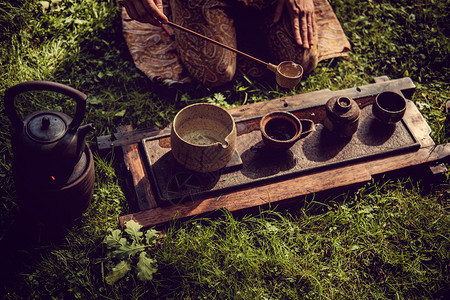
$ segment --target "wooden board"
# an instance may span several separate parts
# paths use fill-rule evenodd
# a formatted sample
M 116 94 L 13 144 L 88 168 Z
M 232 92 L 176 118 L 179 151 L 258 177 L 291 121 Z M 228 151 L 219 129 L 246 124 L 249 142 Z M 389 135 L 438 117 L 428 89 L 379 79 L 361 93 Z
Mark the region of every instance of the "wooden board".
M 157 205 L 150 182 L 148 179 L 148 175 L 145 169 L 144 164 L 139 149 L 138 144 L 134 143 L 132 144 L 121 146 L 124 160 L 125 169 L 129 175 L 126 179 L 128 180 L 128 184 L 133 195 L 132 197 L 141 211 L 157 207 Z M 127 132 L 132 130 L 132 127 L 129 125 L 118 128 L 119 133 Z
M 224 208 L 234 212 L 270 203 L 275 205 L 281 202 L 309 194 L 370 181 L 374 175 L 431 162 L 450 156 L 450 143 L 433 147 L 421 148 L 417 152 L 404 154 L 393 157 L 383 158 L 371 161 L 320 172 L 265 185 L 247 188 L 218 196 L 186 202 L 173 206 L 157 208 L 122 216 L 119 220 L 121 225 L 132 219 L 144 226 L 152 226 L 168 222 L 174 219 L 180 219 L 187 218 Z
M 155 188 L 157 202 L 159 206 L 172 205 L 183 201 L 210 195 L 216 195 L 249 185 L 263 184 L 268 181 L 274 182 L 283 178 L 291 177 L 357 162 L 404 152 L 417 150 L 420 146 L 403 121 L 391 126 L 381 124 L 372 116 L 372 102 L 364 101 L 361 110 L 358 129 L 351 139 L 337 139 L 325 129 L 323 125 L 318 122 L 315 126 L 315 130 L 295 143 L 289 150 L 275 153 L 266 149 L 262 140 L 259 128 L 260 117 L 237 121 L 237 151 L 240 155 L 242 167 L 232 172 L 219 171 L 201 174 L 187 170 L 176 161 L 171 153 L 170 142 L 170 134 L 164 134 L 151 137 L 142 141 L 151 175 L 150 179 Z M 323 107 L 290 112 L 296 115 L 306 115 L 319 121 L 323 118 L 324 111 Z M 310 113 L 315 113 L 313 118 Z
M 233 212 L 244 210 L 271 203 L 278 204 L 294 201 L 305 195 L 366 182 L 371 180 L 372 176 L 413 166 L 437 164 L 450 156 L 450 144 L 435 145 L 429 135 L 431 130 L 413 102 L 408 101 L 408 106 L 403 121 L 421 147 L 417 151 L 393 154 L 385 157 L 378 157 L 370 160 L 358 161 L 288 178 L 275 182 L 267 182 L 253 186 L 247 186 L 215 196 L 199 198 L 193 198 L 179 204 L 163 207 L 159 206 L 155 200 L 154 187 L 149 179 L 146 169 L 142 167 L 145 154 L 140 140 L 153 136 L 170 133 L 170 128 L 154 130 L 122 131 L 116 134 L 97 138 L 97 145 L 100 150 L 113 149 L 124 146 L 124 160 L 129 171 L 132 175 L 136 199 L 140 199 L 139 211 L 134 212 L 120 217 L 119 221 L 121 225 L 132 219 L 146 227 L 167 223 L 174 219 L 183 219 L 225 208 Z M 299 110 L 314 114 L 305 117 L 314 118 L 315 123 L 320 123 L 323 118 L 323 106 L 329 98 L 338 95 L 351 97 L 362 103 L 373 101 L 374 96 L 383 91 L 393 90 L 400 91 L 408 98 L 412 96 L 415 87 L 410 78 L 391 80 L 383 76 L 376 79 L 374 84 L 336 91 L 324 90 L 271 100 L 229 109 L 236 122 L 252 118 L 257 118 L 271 111 L 278 110 Z M 442 167 L 435 168 L 435 172 L 446 171 Z

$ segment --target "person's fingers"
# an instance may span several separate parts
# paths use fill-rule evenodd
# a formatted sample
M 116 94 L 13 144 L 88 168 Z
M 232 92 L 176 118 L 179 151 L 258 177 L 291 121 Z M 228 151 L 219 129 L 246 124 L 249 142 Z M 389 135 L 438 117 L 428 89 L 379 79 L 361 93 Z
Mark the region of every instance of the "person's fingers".
M 156 3 L 154 1 L 148 0 L 142 0 L 145 10 L 158 20 L 163 23 L 167 23 L 168 20 L 166 16 L 164 15 L 163 10 L 163 5 L 161 0 L 157 0 Z
M 123 2 L 125 9 L 126 7 L 127 12 L 130 17 L 131 18 L 137 21 L 145 23 L 150 23 L 150 21 L 152 21 L 156 22 L 156 20 L 149 20 L 149 16 L 141 2 L 137 1 L 125 1 Z
M 291 20 L 294 37 L 298 45 L 303 45 L 304 42 L 306 42 L 302 37 L 300 29 L 300 24 L 299 20 L 298 15 L 291 15 Z
M 307 23 L 308 29 L 308 38 L 309 44 L 311 47 L 314 43 L 313 39 L 314 35 L 314 27 L 313 18 L 313 14 L 308 14 L 308 25 Z
M 292 30 L 295 40 L 298 45 L 302 45 L 303 43 L 302 37 L 300 33 L 300 27 L 299 14 L 300 12 L 296 4 L 295 5 L 295 0 L 288 0 L 288 2 L 286 2 L 286 6 L 287 6 L 291 22 Z
M 303 43 L 303 47 L 307 49 L 309 48 L 308 28 L 307 15 L 308 14 L 303 13 L 302 14 L 300 17 L 300 21 L 301 25 L 300 32 Z
M 138 18 L 135 18 L 137 21 L 145 23 L 149 23 L 153 25 L 159 26 L 159 23 L 153 15 L 152 11 L 150 10 L 150 6 L 151 7 L 149 3 L 147 3 L 147 0 L 142 0 L 144 1 L 133 1 L 134 6 L 136 11 L 138 15 Z
M 168 21 L 167 17 L 163 14 L 162 7 L 162 2 L 159 0 L 156 3 L 151 0 L 124 0 L 122 3 L 126 9 L 128 14 L 131 18 L 140 22 L 147 23 L 158 26 L 162 23 L 166 23 Z
M 125 8 L 129 17 L 132 19 L 136 20 L 140 17 L 139 16 L 132 2 L 128 2 L 124 1 L 125 2 L 121 2 L 121 6 L 122 4 Z
M 281 16 L 285 2 L 285 0 L 278 0 L 278 2 L 275 11 L 274 16 L 273 23 L 277 23 L 279 20 Z

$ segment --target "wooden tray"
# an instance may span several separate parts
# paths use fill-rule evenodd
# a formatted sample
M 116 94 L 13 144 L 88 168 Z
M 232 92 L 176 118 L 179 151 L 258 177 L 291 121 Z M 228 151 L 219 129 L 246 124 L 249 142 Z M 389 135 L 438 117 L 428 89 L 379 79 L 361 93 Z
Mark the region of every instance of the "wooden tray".
M 355 136 L 366 147 L 373 147 L 370 155 L 360 152 L 356 155 L 344 155 L 344 148 L 350 147 L 350 143 L 338 150 L 334 147 L 334 161 L 329 157 L 326 164 L 311 158 L 305 171 L 290 169 L 280 170 L 275 174 L 273 168 L 259 173 L 258 178 L 251 178 L 251 184 L 235 185 L 229 189 L 224 189 L 212 195 L 198 195 L 174 205 L 160 204 L 155 184 L 147 165 L 156 161 L 147 162 L 147 156 L 156 155 L 148 144 L 162 139 L 166 144 L 170 128 L 162 129 L 146 129 L 134 130 L 129 126 L 120 127 L 115 134 L 97 137 L 98 150 L 122 149 L 124 166 L 128 174 L 126 188 L 131 207 L 135 207 L 134 211 L 118 218 L 121 225 L 132 219 L 145 227 L 165 224 L 175 219 L 183 219 L 225 208 L 231 212 L 235 212 L 269 204 L 294 204 L 303 196 L 314 193 L 342 188 L 369 181 L 376 175 L 411 167 L 425 166 L 433 175 L 447 171 L 444 161 L 450 156 L 450 144 L 436 145 L 429 135 L 431 131 L 428 125 L 412 101 L 408 101 L 406 113 L 401 124 L 395 128 L 410 132 L 408 136 L 405 132 L 392 134 L 401 138 L 401 142 L 395 147 L 390 146 L 380 151 L 389 139 L 382 135 L 375 139 L 371 136 L 372 146 L 362 140 L 368 135 L 362 135 L 364 124 Z M 315 145 L 313 140 L 322 135 L 321 123 L 324 117 L 324 104 L 332 97 L 337 95 L 350 97 L 357 101 L 363 109 L 369 108 L 376 95 L 384 91 L 400 91 L 409 99 L 414 92 L 415 86 L 409 77 L 391 80 L 383 76 L 375 78 L 375 83 L 337 91 L 323 90 L 291 96 L 228 109 L 238 125 L 239 139 L 246 137 L 247 144 L 241 141 L 238 150 L 244 164 L 253 154 L 247 150 L 259 142 L 259 118 L 270 111 L 285 110 L 294 112 L 298 117 L 311 119 L 317 124 L 317 131 L 298 143 L 291 151 L 296 158 L 311 156 L 311 152 L 304 152 L 306 145 Z M 229 177 L 232 173 L 222 174 Z M 163 151 L 171 151 L 167 147 Z M 319 142 L 319 146 L 326 145 Z
M 156 200 L 159 206 L 174 205 L 183 201 L 197 199 L 207 196 L 218 195 L 236 188 L 269 182 L 275 182 L 281 179 L 366 160 L 408 151 L 414 151 L 420 148 L 419 144 L 403 121 L 391 126 L 380 124 L 373 116 L 371 102 L 366 101 L 358 103 L 362 106 L 358 130 L 351 139 L 337 139 L 320 123 L 316 124 L 316 130 L 299 141 L 287 151 L 277 153 L 267 150 L 262 142 L 259 126 L 260 117 L 252 118 L 237 122 L 237 152 L 241 157 L 235 157 L 227 167 L 216 172 L 200 173 L 189 171 L 179 164 L 173 157 L 170 146 L 170 134 L 163 134 L 144 139 L 142 141 L 147 163 L 156 195 Z M 318 113 L 316 108 L 290 111 L 296 115 L 313 117 Z

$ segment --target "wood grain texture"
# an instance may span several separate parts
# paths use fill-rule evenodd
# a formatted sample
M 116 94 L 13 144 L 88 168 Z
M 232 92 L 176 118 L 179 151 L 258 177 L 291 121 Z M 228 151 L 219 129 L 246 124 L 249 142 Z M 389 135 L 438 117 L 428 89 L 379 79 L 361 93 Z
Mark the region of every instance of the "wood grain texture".
M 412 101 L 407 101 L 407 106 L 406 110 L 405 115 L 403 119 L 406 125 L 411 131 L 414 136 L 421 146 L 422 147 L 426 147 L 434 145 L 434 141 L 430 138 L 431 129 L 415 105 Z
M 171 221 L 173 219 L 182 219 L 192 217 L 199 214 L 210 212 L 221 208 L 225 208 L 233 212 L 269 203 L 275 204 L 280 201 L 291 199 L 317 192 L 369 181 L 375 175 L 445 159 L 450 156 L 450 143 L 441 145 L 422 148 L 416 152 L 403 154 L 374 160 L 298 177 L 271 184 L 247 188 L 212 198 L 201 199 L 168 207 L 160 207 L 119 217 L 120 225 L 132 219 L 146 227 L 153 226 Z
M 213 211 L 221 208 L 225 208 L 233 212 L 270 203 L 276 204 L 277 202 L 312 193 L 340 186 L 345 186 L 368 181 L 371 177 L 364 168 L 359 168 L 352 166 L 290 179 L 280 182 L 255 187 L 251 187 L 221 195 L 222 196 L 196 200 L 169 207 L 160 207 L 120 217 L 119 219 L 121 226 L 127 221 L 132 219 L 146 227 L 168 222 L 174 218 L 178 219 L 190 217 L 200 214 Z
M 122 146 L 123 155 L 125 167 L 129 174 L 131 179 L 131 184 L 134 188 L 136 202 L 140 210 L 145 210 L 157 207 L 157 204 L 154 197 L 153 193 L 143 161 L 140 154 L 139 148 L 137 143 Z M 122 126 L 117 129 L 119 133 L 130 131 L 132 130 L 131 124 L 126 126 Z

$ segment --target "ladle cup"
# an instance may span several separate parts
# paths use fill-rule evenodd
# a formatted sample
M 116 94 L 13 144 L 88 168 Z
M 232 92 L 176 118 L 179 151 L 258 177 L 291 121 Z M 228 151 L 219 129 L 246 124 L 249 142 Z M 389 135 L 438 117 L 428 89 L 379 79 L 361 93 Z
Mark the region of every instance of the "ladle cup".
M 267 64 L 267 68 L 272 71 L 276 73 L 276 80 L 278 85 L 284 88 L 292 89 L 300 82 L 303 74 L 303 67 L 299 64 L 297 64 L 291 61 L 283 61 L 277 66 L 270 63 Z
M 265 62 L 259 59 L 212 39 L 179 25 L 169 21 L 165 24 L 168 24 L 178 29 L 183 31 L 197 36 L 208 41 L 231 51 L 244 56 L 266 66 L 270 70 L 276 74 L 276 81 L 279 86 L 290 89 L 294 88 L 300 81 L 302 77 L 303 73 L 303 69 L 301 65 L 290 61 L 284 61 L 277 65 Z M 161 27 L 165 30 L 164 25 L 160 22 Z

